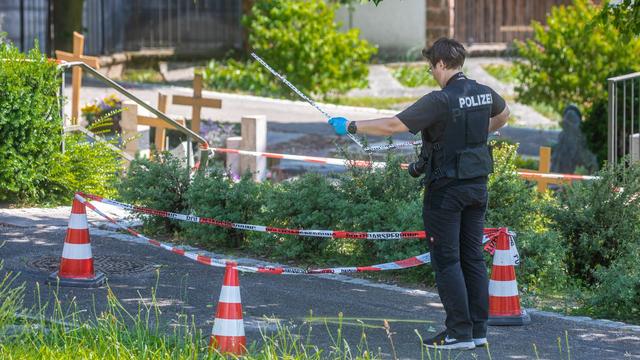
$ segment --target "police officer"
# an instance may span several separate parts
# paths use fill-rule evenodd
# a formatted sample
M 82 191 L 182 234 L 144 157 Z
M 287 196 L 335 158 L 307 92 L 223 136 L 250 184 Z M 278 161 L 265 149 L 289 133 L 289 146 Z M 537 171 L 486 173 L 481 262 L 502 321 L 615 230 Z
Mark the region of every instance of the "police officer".
M 333 118 L 329 121 L 338 135 L 363 134 L 386 136 L 400 132 L 422 133 L 423 146 L 419 160 L 410 166 L 415 175 L 424 173 L 423 183 L 426 187 L 423 205 L 423 219 L 431 254 L 432 266 L 435 272 L 437 288 L 446 313 L 446 329 L 432 338 L 424 340 L 425 346 L 443 349 L 472 349 L 486 344 L 488 309 L 488 276 L 482 252 L 484 221 L 487 204 L 487 179 L 493 168 L 492 158 L 487 143 L 488 134 L 494 132 L 505 124 L 509 115 L 509 110 L 503 98 L 490 88 L 466 77 L 462 71 L 466 55 L 463 45 L 454 39 L 440 38 L 429 48 L 422 51 L 428 61 L 430 71 L 442 89 L 428 94 L 394 117 L 360 121 L 349 121 L 342 117 Z

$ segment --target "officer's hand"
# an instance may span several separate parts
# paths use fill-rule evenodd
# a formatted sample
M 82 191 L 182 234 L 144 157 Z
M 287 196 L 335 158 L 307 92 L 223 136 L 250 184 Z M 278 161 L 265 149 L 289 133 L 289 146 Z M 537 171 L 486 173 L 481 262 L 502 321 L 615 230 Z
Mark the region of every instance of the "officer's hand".
M 347 133 L 347 126 L 349 121 L 345 118 L 343 117 L 334 117 L 329 120 L 329 124 L 333 127 L 337 135 L 346 135 Z

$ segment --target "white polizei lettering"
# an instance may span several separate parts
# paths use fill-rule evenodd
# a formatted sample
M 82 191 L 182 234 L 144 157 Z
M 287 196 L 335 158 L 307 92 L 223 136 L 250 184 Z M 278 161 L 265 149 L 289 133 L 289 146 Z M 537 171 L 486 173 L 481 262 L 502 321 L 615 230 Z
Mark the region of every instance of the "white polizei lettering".
M 357 272 L 357 268 L 353 267 L 343 267 L 341 268 L 334 268 L 334 273 L 338 274 L 343 273 L 350 273 Z
M 489 285 L 489 293 L 491 296 L 504 297 L 509 297 L 518 296 L 517 281 L 514 280 L 510 281 L 500 281 L 490 280 Z
M 223 285 L 222 288 L 219 301 L 221 302 L 230 303 L 241 303 L 240 290 L 238 286 L 229 286 Z
M 375 239 L 379 240 L 394 239 L 400 239 L 401 237 L 401 233 L 399 232 L 369 232 L 367 236 L 367 239 Z
M 298 235 L 306 236 L 325 237 L 332 237 L 333 235 L 333 231 L 315 230 L 300 230 Z
M 470 97 L 466 97 L 465 99 L 466 105 L 467 107 L 471 107 L 472 105 L 472 101 Z
M 487 94 L 480 94 L 470 97 L 460 97 L 459 100 L 460 108 L 480 106 L 481 105 L 485 105 L 492 104 L 491 93 Z
M 86 214 L 74 214 L 72 213 L 69 220 L 68 227 L 70 229 L 77 229 L 79 230 L 88 229 L 88 226 Z
M 244 329 L 243 320 L 241 319 L 236 320 L 230 319 L 226 319 L 216 318 L 214 322 L 213 330 L 212 331 L 213 335 L 222 336 L 245 336 Z
M 163 243 L 161 243 L 160 246 L 161 247 L 166 250 L 171 251 L 173 250 L 173 247 L 165 244 Z
M 235 224 L 234 223 L 233 228 L 246 230 L 250 230 L 257 231 L 266 232 L 266 227 L 264 226 L 253 225 L 247 224 Z
M 75 244 L 65 243 L 63 249 L 62 258 L 68 259 L 83 260 L 92 258 L 91 244 Z
M 198 223 L 200 222 L 200 218 L 197 216 L 192 215 L 188 215 L 187 217 L 186 215 L 186 220 L 192 222 Z
M 514 264 L 514 260 L 512 256 L 512 254 L 510 250 L 495 250 L 493 257 L 493 265 L 506 266 L 513 266 Z

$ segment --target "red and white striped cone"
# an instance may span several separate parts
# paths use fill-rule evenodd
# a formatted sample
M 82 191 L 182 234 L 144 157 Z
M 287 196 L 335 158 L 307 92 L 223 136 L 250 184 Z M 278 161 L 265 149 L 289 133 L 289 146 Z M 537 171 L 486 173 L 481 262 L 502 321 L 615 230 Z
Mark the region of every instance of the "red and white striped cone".
M 234 262 L 227 262 L 225 272 L 223 284 L 216 312 L 214 324 L 210 341 L 210 346 L 215 348 L 222 353 L 230 353 L 236 355 L 242 355 L 246 350 L 246 339 L 244 329 L 237 264 Z
M 85 287 L 100 287 L 106 280 L 104 274 L 99 272 L 94 272 L 94 265 L 91 248 L 85 204 L 74 197 L 71 214 L 65 239 L 59 270 L 51 274 L 45 283 L 56 284 L 62 286 Z
M 495 250 L 493 257 L 493 264 L 491 272 L 491 278 L 489 282 L 489 325 L 528 325 L 531 321 L 530 316 L 521 308 L 515 272 L 516 259 L 518 256 L 515 250 L 511 248 L 509 232 L 505 229 L 500 229 Z

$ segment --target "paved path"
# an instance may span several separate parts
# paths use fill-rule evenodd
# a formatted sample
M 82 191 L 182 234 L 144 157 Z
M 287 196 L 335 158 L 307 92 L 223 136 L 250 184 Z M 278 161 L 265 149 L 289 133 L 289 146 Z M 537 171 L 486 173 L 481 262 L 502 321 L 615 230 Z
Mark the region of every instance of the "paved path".
M 422 289 L 410 289 L 343 276 L 285 276 L 242 274 L 240 280 L 246 330 L 249 342 L 258 341 L 260 326 L 268 332 L 275 328 L 274 318 L 292 327 L 294 333 L 307 334 L 308 326 L 312 325 L 311 342 L 325 349 L 333 345 L 324 324 L 325 318 L 335 337 L 335 319 L 339 313 L 344 313 L 343 335 L 353 348 L 358 344 L 364 326 L 370 350 L 380 349 L 384 358 L 391 358 L 391 348 L 382 325 L 382 319 L 390 319 L 395 348 L 400 359 L 421 359 L 421 352 L 415 329 L 426 337 L 441 329 L 444 314 L 437 295 Z M 111 289 L 129 311 L 137 311 L 139 301 L 148 304 L 151 300 L 151 289 L 156 283 L 155 269 L 159 269 L 157 300 L 162 310 L 161 324 L 169 329 L 177 314 L 193 315 L 197 326 L 206 333 L 210 332 L 223 274 L 223 269 L 208 267 L 152 246 L 136 243 L 134 237 L 91 227 L 94 257 L 138 265 L 141 270 L 132 274 L 108 273 Z M 523 327 L 491 327 L 489 333 L 492 359 L 536 359 L 532 344 L 536 344 L 541 359 L 566 359 L 568 354 L 559 355 L 557 348 L 557 338 L 568 332 L 572 359 L 627 359 L 640 358 L 640 328 L 613 323 L 601 323 L 534 312 L 531 325 Z M 5 270 L 20 271 L 20 282 L 26 282 L 26 307 L 35 304 L 35 283 L 40 283 L 43 302 L 51 301 L 52 289 L 42 284 L 49 271 L 35 265 L 39 261 L 58 258 L 61 253 L 67 220 L 61 216 L 70 212 L 69 207 L 52 209 L 0 209 L 0 241 L 6 244 L 0 248 L 0 256 L 5 262 Z M 74 298 L 80 309 L 91 313 L 94 306 L 98 312 L 105 307 L 106 289 L 84 289 L 60 288 L 58 296 L 66 304 Z M 465 352 L 445 354 L 443 358 L 468 359 L 488 359 L 485 349 Z M 253 263 L 252 259 L 240 259 L 240 263 Z M 317 319 L 309 322 L 310 310 Z

